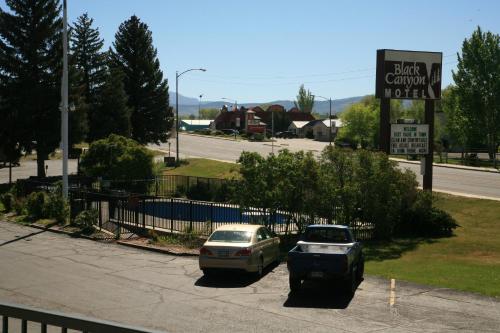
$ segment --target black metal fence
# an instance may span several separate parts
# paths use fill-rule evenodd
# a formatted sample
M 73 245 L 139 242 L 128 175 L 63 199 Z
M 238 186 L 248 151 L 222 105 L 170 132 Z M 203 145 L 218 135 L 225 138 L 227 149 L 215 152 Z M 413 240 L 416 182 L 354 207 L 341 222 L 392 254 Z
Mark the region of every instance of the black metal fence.
M 222 202 L 227 200 L 228 188 L 237 184 L 236 181 L 224 179 L 179 175 L 163 175 L 151 179 L 139 180 L 104 180 L 98 181 L 93 184 L 93 188 L 97 190 L 124 190 L 135 194 L 168 197 L 186 197 L 196 200 L 202 200 Z
M 69 329 L 84 332 L 121 333 L 151 333 L 155 331 L 123 325 L 116 323 L 72 315 L 71 316 L 57 312 L 41 310 L 30 307 L 0 302 L 0 314 L 2 317 L 2 333 L 15 332 L 20 332 L 24 333 L 28 332 L 28 323 L 32 324 L 36 323 L 41 333 L 47 332 L 48 327 L 55 327 L 60 328 L 63 333 L 67 332 Z
M 213 202 L 176 198 L 170 198 L 131 194 L 122 191 L 106 192 L 71 190 L 70 195 L 71 213 L 72 217 L 85 209 L 94 209 L 98 211 L 98 219 L 95 224 L 101 228 L 112 227 L 107 230 L 116 233 L 117 237 L 127 229 L 140 230 L 145 233 L 148 229 L 174 233 L 181 233 L 194 232 L 200 235 L 207 236 L 218 227 L 225 224 L 240 223 L 262 224 L 267 226 L 273 231 L 279 234 L 300 232 L 307 224 L 337 224 L 338 208 L 334 208 L 329 218 L 317 216 L 308 216 L 281 211 L 271 212 L 259 208 L 243 209 L 238 205 L 227 203 Z M 354 222 L 351 226 L 356 238 L 365 240 L 373 237 L 373 225 L 368 223 Z

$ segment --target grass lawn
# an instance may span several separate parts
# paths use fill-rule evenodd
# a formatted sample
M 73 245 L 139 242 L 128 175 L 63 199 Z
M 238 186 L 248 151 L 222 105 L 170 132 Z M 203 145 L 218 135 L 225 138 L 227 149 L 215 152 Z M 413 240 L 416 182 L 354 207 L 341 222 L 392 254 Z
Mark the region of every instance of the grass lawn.
M 192 158 L 186 160 L 187 163 L 183 164 L 178 167 L 170 168 L 166 168 L 163 173 L 166 175 L 172 174 L 173 175 L 180 175 L 204 177 L 215 178 L 231 178 L 239 176 L 239 165 L 234 163 L 223 162 L 209 159 Z
M 366 270 L 367 274 L 376 275 L 419 283 L 481 293 L 486 295 L 500 296 L 500 202 L 487 200 L 465 198 L 442 194 L 438 194 L 436 206 L 450 213 L 457 221 L 461 227 L 457 228 L 453 237 L 437 239 L 419 239 L 415 240 L 399 239 L 389 243 L 365 243 L 365 252 L 367 257 Z

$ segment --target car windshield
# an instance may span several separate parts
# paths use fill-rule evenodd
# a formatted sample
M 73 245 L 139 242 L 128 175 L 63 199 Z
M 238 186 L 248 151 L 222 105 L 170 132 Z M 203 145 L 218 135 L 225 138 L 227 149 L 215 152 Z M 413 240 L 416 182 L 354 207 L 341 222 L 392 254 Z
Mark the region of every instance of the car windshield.
M 306 242 L 327 243 L 351 243 L 352 241 L 349 231 L 347 229 L 327 228 L 311 228 L 306 231 L 304 239 Z
M 251 241 L 252 233 L 251 231 L 243 231 L 223 230 L 219 230 L 221 231 L 216 231 L 210 236 L 209 241 L 218 242 L 249 242 Z

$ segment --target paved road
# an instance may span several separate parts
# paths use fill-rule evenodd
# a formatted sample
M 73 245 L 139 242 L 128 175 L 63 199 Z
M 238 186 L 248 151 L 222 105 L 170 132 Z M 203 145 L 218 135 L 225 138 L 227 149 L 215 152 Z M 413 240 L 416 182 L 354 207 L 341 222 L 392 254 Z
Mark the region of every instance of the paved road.
M 396 281 L 394 303 L 390 305 L 390 281 L 369 276 L 360 284 L 354 298 L 348 299 L 335 289 L 324 289 L 314 285 L 306 285 L 299 296 L 289 297 L 286 268 L 283 264 L 273 268 L 259 282 L 242 276 L 227 276 L 211 281 L 204 280 L 198 268 L 196 258 L 170 256 L 58 235 L 0 221 L 0 300 L 71 313 L 172 332 L 416 332 L 444 332 L 460 330 L 483 332 L 497 332 L 500 325 L 500 302 L 496 299 L 443 289 L 422 286 Z
M 180 153 L 181 157 L 199 157 L 216 159 L 235 162 L 243 151 L 251 151 L 266 155 L 274 151 L 286 148 L 292 151 L 308 150 L 318 154 L 328 143 L 320 142 L 304 139 L 291 139 L 293 140 L 278 139 L 273 148 L 271 143 L 226 140 L 181 134 L 180 139 Z M 462 194 L 481 197 L 500 199 L 500 173 L 491 173 L 440 167 L 434 166 L 434 189 L 455 194 Z M 400 166 L 411 170 L 415 172 L 420 183 L 422 183 L 422 176 L 420 176 L 420 165 L 405 163 L 401 163 Z M 168 144 L 162 144 L 159 149 L 168 152 Z M 175 151 L 175 140 L 171 145 L 172 151 Z
M 21 161 L 21 166 L 12 168 L 12 181 L 19 179 L 23 179 L 28 178 L 31 176 L 36 176 L 37 172 L 37 168 L 36 161 L 30 161 Z M 47 171 L 47 176 L 57 176 L 62 174 L 62 160 L 47 160 L 46 165 L 48 166 Z M 8 183 L 9 179 L 9 167 L 5 167 L 0 169 L 0 183 Z M 70 159 L 68 162 L 68 169 L 69 173 L 77 173 L 77 159 Z

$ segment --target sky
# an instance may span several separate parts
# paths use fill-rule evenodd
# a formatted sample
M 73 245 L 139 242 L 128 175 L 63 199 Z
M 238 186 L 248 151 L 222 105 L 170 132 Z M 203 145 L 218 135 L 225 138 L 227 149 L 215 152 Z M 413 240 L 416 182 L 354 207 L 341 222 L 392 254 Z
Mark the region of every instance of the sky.
M 381 48 L 443 52 L 443 87 L 453 82 L 451 72 L 457 64 L 456 52 L 460 51 L 463 40 L 469 37 L 478 24 L 484 30 L 500 33 L 500 0 L 457 0 L 385 1 L 259 0 L 247 1 L 209 0 L 68 0 L 68 21 L 73 22 L 80 15 L 87 11 L 104 39 L 106 48 L 111 47 L 119 24 L 135 14 L 149 26 L 164 74 L 169 82 L 170 91 L 175 91 L 175 73 L 194 68 L 207 68 L 206 72 L 192 71 L 181 76 L 179 80 L 179 94 L 191 97 L 203 96 L 202 101 L 219 100 L 223 97 L 239 102 L 264 102 L 283 99 L 295 100 L 299 86 L 303 83 L 313 94 L 336 99 L 375 93 L 376 50 Z M 0 0 L 1 7 L 5 8 L 5 0 Z

